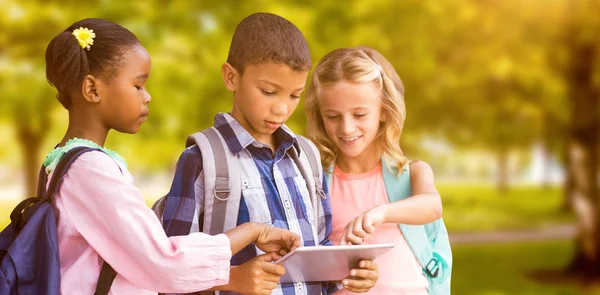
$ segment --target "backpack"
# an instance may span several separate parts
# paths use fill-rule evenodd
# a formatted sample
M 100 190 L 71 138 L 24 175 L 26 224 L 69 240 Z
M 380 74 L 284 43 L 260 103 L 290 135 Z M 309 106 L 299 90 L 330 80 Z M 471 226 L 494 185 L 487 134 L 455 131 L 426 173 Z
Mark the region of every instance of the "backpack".
M 208 234 L 214 235 L 222 233 L 236 227 L 240 201 L 242 184 L 237 163 L 238 157 L 232 154 L 224 140 L 215 127 L 212 127 L 187 137 L 186 148 L 196 144 L 202 153 L 205 197 L 211 195 L 215 198 L 204 197 L 204 216 L 201 222 L 203 226 L 202 231 Z M 290 149 L 290 156 L 295 162 L 307 184 L 313 206 L 315 221 L 319 234 L 326 229 L 324 222 L 319 222 L 319 215 L 321 207 L 319 199 L 326 198 L 322 185 L 323 181 L 322 168 L 320 161 L 320 156 L 314 144 L 304 137 L 297 135 L 296 136 L 302 151 L 299 156 L 294 149 Z M 166 202 L 166 196 L 156 201 L 152 208 L 160 219 Z
M 409 246 L 422 267 L 423 272 L 429 283 L 428 292 L 431 295 L 450 295 L 450 287 L 452 264 L 452 254 L 447 230 L 443 220 L 441 218 L 433 222 L 423 225 L 414 225 L 400 224 L 398 225 Z M 412 191 L 410 183 L 410 164 L 405 165 L 403 172 L 399 177 L 395 167 L 388 167 L 384 164 L 382 168 L 385 186 L 390 203 L 402 200 L 412 196 Z M 331 174 L 327 174 L 327 178 L 328 184 L 331 184 Z M 382 163 L 386 163 L 385 158 L 382 157 Z
M 202 169 L 204 176 L 204 214 L 197 216 L 199 224 L 203 224 L 202 228 L 192 228 L 192 231 L 197 230 L 212 235 L 220 234 L 236 227 L 241 199 L 242 182 L 239 170 L 238 157 L 231 152 L 224 139 L 214 126 L 205 130 L 190 135 L 186 141 L 186 148 L 195 145 L 200 149 L 202 158 Z M 317 230 L 315 241 L 319 241 L 324 238 L 326 226 L 324 219 L 319 218 L 323 212 L 320 200 L 326 198 L 323 188 L 323 176 L 320 155 L 315 145 L 303 136 L 295 135 L 301 148 L 301 152 L 299 155 L 294 148 L 289 149 L 289 155 L 296 164 L 307 184 L 314 213 L 314 220 Z M 162 197 L 151 207 L 162 221 L 162 214 L 166 201 L 166 197 Z M 212 292 L 203 291 L 197 294 L 212 294 Z
M 0 295 L 60 295 L 60 263 L 59 256 L 56 217 L 52 203 L 54 195 L 58 192 L 61 182 L 72 163 L 81 155 L 89 151 L 100 150 L 86 147 L 77 147 L 67 152 L 57 166 L 46 191 L 47 177 L 44 166 L 41 167 L 38 179 L 37 196 L 23 201 L 15 207 L 10 216 L 11 222 L 0 234 Z M 105 262 L 101 270 L 97 287 L 95 294 L 107 295 L 117 273 Z

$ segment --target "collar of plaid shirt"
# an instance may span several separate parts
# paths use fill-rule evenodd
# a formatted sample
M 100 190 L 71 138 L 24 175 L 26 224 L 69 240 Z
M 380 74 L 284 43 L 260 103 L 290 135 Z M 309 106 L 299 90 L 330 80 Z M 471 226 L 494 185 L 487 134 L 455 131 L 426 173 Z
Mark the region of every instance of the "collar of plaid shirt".
M 213 125 L 221 134 L 225 140 L 231 152 L 235 155 L 247 148 L 251 144 L 258 148 L 269 146 L 258 141 L 235 119 L 229 113 L 220 113 L 215 116 Z M 294 147 L 300 156 L 301 149 L 294 133 L 284 124 L 274 132 L 275 137 L 280 146 L 283 150 L 287 150 L 290 146 L 294 146 Z

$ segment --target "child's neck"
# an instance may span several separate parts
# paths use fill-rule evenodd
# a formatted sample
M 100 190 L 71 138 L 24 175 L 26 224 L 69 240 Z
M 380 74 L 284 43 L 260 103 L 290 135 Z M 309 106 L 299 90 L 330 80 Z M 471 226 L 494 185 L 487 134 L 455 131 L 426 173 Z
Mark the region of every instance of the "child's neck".
M 359 155 L 355 157 L 347 157 L 342 154 L 339 155 L 335 164 L 342 172 L 350 174 L 364 173 L 370 171 L 375 167 L 380 164 L 382 155 L 383 153 L 378 148 L 377 152 L 366 150 Z
M 67 130 L 63 138 L 59 144 L 59 146 L 64 146 L 68 140 L 75 138 L 86 139 L 91 141 L 103 147 L 107 138 L 108 130 L 88 120 L 84 120 L 70 115 L 69 118 L 69 125 Z
M 85 139 L 89 140 L 97 144 L 102 147 L 104 146 L 106 138 L 106 135 L 102 137 L 103 136 L 94 136 L 93 134 L 85 133 L 87 132 L 82 132 L 82 130 L 77 130 L 71 131 L 67 130 L 67 132 L 59 144 L 59 146 L 64 146 L 68 140 L 75 138 L 84 139 Z

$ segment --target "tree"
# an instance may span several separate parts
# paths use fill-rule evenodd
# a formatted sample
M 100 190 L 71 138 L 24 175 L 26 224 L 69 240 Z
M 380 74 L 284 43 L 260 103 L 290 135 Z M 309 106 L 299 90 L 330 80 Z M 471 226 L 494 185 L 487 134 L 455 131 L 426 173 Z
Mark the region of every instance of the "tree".
M 0 60 L 4 61 L 0 66 L 0 95 L 3 99 L 4 107 L 0 109 L 14 122 L 25 174 L 27 196 L 34 196 L 40 162 L 40 154 L 43 144 L 52 124 L 51 115 L 53 111 L 58 105 L 55 101 L 52 89 L 45 81 L 45 71 L 43 67 L 44 52 L 48 42 L 62 25 L 60 19 L 68 15 L 68 11 L 57 11 L 54 5 L 39 6 L 35 3 L 25 1 L 17 3 L 4 2 L 0 14 Z
M 570 1 L 564 34 L 566 61 L 564 69 L 564 75 L 568 91 L 568 98 L 570 105 L 570 114 L 567 130 L 568 165 L 567 169 L 571 182 L 567 193 L 571 195 L 572 205 L 578 218 L 578 227 L 579 231 L 576 241 L 576 252 L 569 269 L 586 276 L 600 277 L 600 193 L 598 185 L 598 175 L 600 160 L 599 156 L 600 130 L 600 86 L 595 78 L 599 74 L 598 67 L 600 60 L 600 43 L 597 39 L 600 28 L 600 22 L 595 18 L 600 12 L 600 4 L 596 1 L 582 1 Z

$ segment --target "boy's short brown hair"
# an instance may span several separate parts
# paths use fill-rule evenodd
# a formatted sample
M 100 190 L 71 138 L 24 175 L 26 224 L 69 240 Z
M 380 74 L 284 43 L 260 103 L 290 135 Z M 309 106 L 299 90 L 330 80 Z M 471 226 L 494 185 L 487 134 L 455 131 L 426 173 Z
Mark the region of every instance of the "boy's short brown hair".
M 255 13 L 243 19 L 237 26 L 232 39 L 227 62 L 242 75 L 247 65 L 269 62 L 285 64 L 295 71 L 309 71 L 312 66 L 312 63 L 307 43 L 301 31 L 291 22 L 277 15 L 269 13 Z

